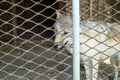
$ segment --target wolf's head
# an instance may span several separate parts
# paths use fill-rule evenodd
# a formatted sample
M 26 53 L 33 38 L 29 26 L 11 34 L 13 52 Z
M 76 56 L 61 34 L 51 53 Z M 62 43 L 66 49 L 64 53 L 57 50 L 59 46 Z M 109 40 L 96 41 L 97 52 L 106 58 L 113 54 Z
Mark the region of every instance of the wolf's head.
M 72 26 L 71 28 L 72 24 L 72 21 L 71 16 L 66 15 L 62 14 L 61 14 L 57 12 L 57 20 L 54 26 L 55 32 L 55 47 L 57 50 L 61 50 L 64 46 L 67 47 L 68 47 L 68 45 L 72 44 Z

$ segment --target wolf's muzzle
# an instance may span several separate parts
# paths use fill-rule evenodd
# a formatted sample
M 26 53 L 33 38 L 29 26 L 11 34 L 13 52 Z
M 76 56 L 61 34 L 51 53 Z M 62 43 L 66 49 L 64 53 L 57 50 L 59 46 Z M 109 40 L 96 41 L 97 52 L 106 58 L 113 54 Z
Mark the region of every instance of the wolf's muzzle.
M 64 46 L 61 46 L 57 44 L 57 45 L 54 46 L 54 47 L 57 51 L 62 50 Z
M 68 42 L 68 41 L 64 44 L 60 43 L 56 43 L 54 47 L 57 51 L 58 51 L 64 48 L 64 47 Z

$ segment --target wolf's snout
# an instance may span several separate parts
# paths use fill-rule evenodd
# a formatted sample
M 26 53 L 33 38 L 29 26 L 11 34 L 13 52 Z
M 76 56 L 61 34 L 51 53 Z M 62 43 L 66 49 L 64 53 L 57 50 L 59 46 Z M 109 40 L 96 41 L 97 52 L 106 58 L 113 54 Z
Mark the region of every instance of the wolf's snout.
M 54 47 L 57 51 L 61 50 L 64 46 L 63 45 L 59 43 L 60 44 L 56 43 Z
M 54 47 L 57 51 L 57 49 L 58 45 L 57 43 Z
M 59 45 L 55 45 L 54 47 L 57 51 L 61 50 L 59 47 Z

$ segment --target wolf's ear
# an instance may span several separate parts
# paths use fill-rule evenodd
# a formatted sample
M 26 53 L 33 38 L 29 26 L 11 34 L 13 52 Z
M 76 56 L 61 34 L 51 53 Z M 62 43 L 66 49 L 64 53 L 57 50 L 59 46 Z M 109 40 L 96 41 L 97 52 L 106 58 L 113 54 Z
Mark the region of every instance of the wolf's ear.
M 57 19 L 63 18 L 61 17 L 63 16 L 60 12 L 56 11 Z

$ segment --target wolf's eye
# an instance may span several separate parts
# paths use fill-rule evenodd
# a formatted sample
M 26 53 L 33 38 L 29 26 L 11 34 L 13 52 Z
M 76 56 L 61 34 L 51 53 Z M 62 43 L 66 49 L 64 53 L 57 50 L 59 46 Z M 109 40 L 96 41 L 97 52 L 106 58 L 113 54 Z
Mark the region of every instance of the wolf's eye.
M 64 32 L 64 34 L 68 34 L 68 32 Z

